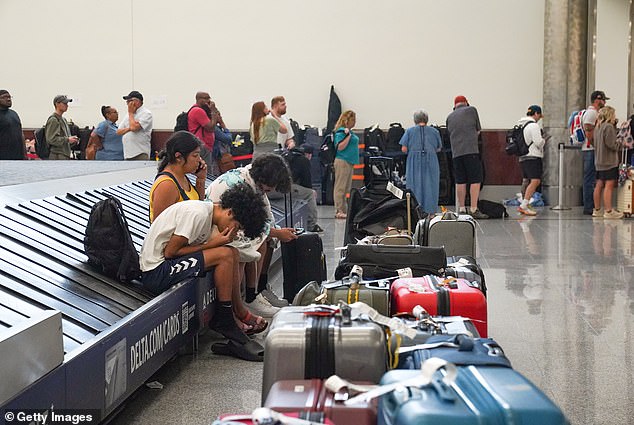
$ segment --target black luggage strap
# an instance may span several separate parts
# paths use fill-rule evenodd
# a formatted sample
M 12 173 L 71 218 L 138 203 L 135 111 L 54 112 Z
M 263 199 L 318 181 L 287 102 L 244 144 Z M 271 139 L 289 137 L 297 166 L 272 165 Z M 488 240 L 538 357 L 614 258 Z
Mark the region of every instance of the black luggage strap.
M 335 373 L 334 341 L 330 334 L 330 326 L 335 324 L 335 320 L 334 316 L 320 316 L 308 315 L 305 349 L 305 362 L 304 379 L 309 379 L 318 378 L 323 379 L 327 378 Z
M 175 176 L 171 173 L 166 171 L 161 171 L 163 172 L 159 172 L 155 177 L 155 181 L 159 176 L 166 176 L 170 178 L 176 185 L 180 194 L 181 198 L 182 196 L 183 201 L 190 200 L 190 199 L 184 190 L 179 183 Z

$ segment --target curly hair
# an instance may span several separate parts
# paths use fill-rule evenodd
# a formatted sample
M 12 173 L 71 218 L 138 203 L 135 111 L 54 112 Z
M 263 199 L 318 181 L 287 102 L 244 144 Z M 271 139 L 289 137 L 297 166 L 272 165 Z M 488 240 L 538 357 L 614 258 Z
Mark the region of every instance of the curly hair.
M 264 202 L 262 198 L 252 187 L 245 183 L 240 183 L 226 190 L 220 197 L 220 206 L 225 209 L 231 209 L 233 216 L 240 225 L 246 237 L 252 239 L 264 233 L 269 216 Z
M 256 184 L 263 184 L 275 188 L 275 190 L 282 193 L 286 193 L 290 192 L 291 186 L 291 173 L 285 160 L 279 155 L 268 153 L 259 156 L 252 162 L 252 166 L 250 173 Z
M 202 143 L 199 139 L 190 132 L 182 130 L 174 133 L 167 141 L 165 147 L 158 155 L 160 161 L 158 167 L 159 172 L 163 171 L 168 164 L 174 164 L 177 160 L 176 153 L 180 153 L 185 158 L 197 148 L 201 147 Z

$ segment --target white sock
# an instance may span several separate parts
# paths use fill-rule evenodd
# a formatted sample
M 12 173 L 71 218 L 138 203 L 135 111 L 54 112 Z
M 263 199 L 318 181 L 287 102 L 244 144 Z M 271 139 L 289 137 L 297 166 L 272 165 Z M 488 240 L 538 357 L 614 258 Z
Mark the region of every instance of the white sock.
M 520 208 L 525 209 L 528 207 L 529 201 L 530 200 L 524 199 L 523 199 L 521 203 Z
M 466 207 L 459 207 L 459 213 L 466 213 Z

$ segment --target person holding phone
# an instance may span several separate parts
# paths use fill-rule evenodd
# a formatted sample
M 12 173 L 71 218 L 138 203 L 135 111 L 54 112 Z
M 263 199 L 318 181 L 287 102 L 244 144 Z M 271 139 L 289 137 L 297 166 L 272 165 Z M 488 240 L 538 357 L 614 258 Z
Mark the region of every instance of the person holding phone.
M 67 120 L 62 116 L 68 109 L 68 103 L 73 101 L 65 95 L 57 95 L 53 100 L 55 111 L 48 119 L 45 125 L 45 135 L 47 143 L 50 145 L 50 154 L 48 159 L 53 160 L 66 160 L 71 159 L 71 145 L 76 145 L 79 141 L 78 137 L 71 135 L 70 129 Z
M 178 131 L 167 140 L 165 148 L 159 154 L 158 173 L 150 192 L 150 221 L 153 222 L 165 209 L 174 204 L 186 200 L 197 200 L 204 199 L 205 193 L 205 181 L 207 173 L 207 165 L 200 155 L 202 142 L 191 133 L 186 131 Z M 196 185 L 192 186 L 186 174 L 194 174 L 196 178 Z
M 117 134 L 122 136 L 124 156 L 125 160 L 149 160 L 149 156 L 151 148 L 151 135 L 153 127 L 153 117 L 151 111 L 144 106 L 143 100 L 143 96 L 140 92 L 133 90 L 128 95 L 123 97 L 127 105 L 127 113 L 120 125 Z

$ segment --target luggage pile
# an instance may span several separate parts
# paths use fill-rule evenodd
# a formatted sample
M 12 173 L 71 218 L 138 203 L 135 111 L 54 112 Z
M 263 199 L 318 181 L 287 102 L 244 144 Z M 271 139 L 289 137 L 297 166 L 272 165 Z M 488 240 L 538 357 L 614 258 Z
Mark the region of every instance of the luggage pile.
M 483 272 L 475 258 L 475 226 L 472 219 L 454 214 L 420 217 L 413 197 L 384 187 L 371 187 L 352 192 L 345 238 L 347 243 L 336 271 L 334 281 L 311 281 L 298 291 L 291 306 L 283 308 L 273 319 L 265 344 L 262 406 L 250 415 L 221 417 L 216 423 L 361 424 L 525 423 L 569 424 L 561 410 L 538 388 L 513 368 L 500 345 L 487 334 L 487 289 Z

